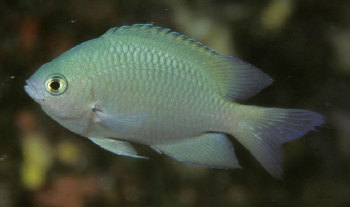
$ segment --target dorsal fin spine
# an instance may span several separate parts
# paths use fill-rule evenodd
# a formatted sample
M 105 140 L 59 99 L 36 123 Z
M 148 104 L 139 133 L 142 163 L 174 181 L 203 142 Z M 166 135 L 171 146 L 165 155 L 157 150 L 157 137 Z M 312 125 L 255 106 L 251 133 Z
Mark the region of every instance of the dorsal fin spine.
M 189 37 L 178 32 L 172 31 L 168 28 L 164 28 L 157 26 L 153 26 L 153 24 L 134 24 L 130 26 L 128 25 L 127 25 L 110 29 L 110 33 L 123 32 L 127 31 L 128 30 L 134 30 L 134 31 L 138 29 L 145 31 L 150 30 L 148 31 L 153 32 L 160 35 L 168 36 L 169 38 L 173 38 L 180 41 L 183 41 L 188 44 L 195 48 L 204 52 L 208 52 L 208 55 L 220 55 L 224 56 L 224 55 L 212 49 L 207 46 L 205 46 L 200 42 L 197 41 L 193 38 L 189 38 Z

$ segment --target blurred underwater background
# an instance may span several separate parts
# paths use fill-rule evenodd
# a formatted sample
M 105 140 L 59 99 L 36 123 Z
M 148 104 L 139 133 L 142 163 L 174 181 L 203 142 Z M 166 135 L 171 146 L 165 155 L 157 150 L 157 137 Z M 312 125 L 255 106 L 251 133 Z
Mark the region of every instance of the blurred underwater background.
M 113 206 L 134 207 L 208 207 L 303 206 L 325 206 L 329 207 L 350 206 L 350 10 L 350 1 L 342 0 L 331 1 L 301 0 L 264 0 L 260 1 L 246 0 L 150 0 L 146 1 L 126 0 L 63 0 L 59 1 L 27 0 L 0 0 L 0 207 L 81 207 L 90 206 L 109 207 Z M 136 23 L 150 23 L 182 33 L 224 54 L 234 56 L 254 65 L 272 77 L 275 83 L 243 103 L 271 107 L 308 109 L 323 114 L 326 121 L 325 125 L 297 140 L 284 144 L 282 148 L 284 175 L 283 180 L 277 180 L 270 176 L 245 148 L 232 138 L 238 158 L 243 169 L 227 170 L 208 169 L 184 164 L 157 153 L 146 146 L 136 145 L 139 154 L 151 158 L 147 160 L 137 159 L 115 155 L 97 146 L 86 139 L 70 132 L 47 116 L 41 109 L 24 91 L 25 80 L 43 64 L 50 61 L 73 46 L 104 34 L 109 28 Z

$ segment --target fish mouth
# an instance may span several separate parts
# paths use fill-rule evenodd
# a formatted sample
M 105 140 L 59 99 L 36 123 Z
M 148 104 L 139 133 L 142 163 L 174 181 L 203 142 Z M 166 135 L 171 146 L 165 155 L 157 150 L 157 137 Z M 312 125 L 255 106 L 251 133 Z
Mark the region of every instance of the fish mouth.
M 25 84 L 24 89 L 29 96 L 35 100 L 39 100 L 40 98 L 40 97 L 36 89 L 35 88 L 35 84 L 33 84 L 30 80 L 26 80 L 26 86 Z

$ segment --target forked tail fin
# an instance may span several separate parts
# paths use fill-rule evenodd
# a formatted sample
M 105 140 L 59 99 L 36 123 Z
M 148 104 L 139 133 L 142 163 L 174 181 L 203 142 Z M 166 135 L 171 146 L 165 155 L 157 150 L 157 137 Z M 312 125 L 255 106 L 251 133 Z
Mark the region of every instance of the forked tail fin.
M 281 157 L 280 148 L 283 143 L 287 142 L 300 137 L 313 130 L 315 126 L 319 126 L 324 123 L 323 116 L 317 113 L 306 110 L 296 109 L 267 108 L 252 106 L 240 106 L 241 108 L 239 113 L 242 118 L 232 131 L 232 135 L 249 150 L 270 174 L 277 178 L 281 178 L 282 176 Z

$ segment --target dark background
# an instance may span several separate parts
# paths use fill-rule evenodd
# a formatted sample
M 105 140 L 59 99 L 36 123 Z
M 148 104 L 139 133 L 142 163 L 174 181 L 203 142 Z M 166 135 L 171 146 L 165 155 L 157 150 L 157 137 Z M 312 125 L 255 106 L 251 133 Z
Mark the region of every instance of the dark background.
M 69 207 L 92 206 L 107 207 L 111 206 L 142 207 L 146 206 L 187 207 L 236 206 L 240 207 L 261 206 L 350 206 L 350 180 L 349 176 L 350 144 L 350 1 L 280 0 L 245 1 L 241 0 L 193 0 L 189 1 L 161 0 L 138 1 L 134 0 L 62 0 L 58 1 L 34 0 L 0 0 L 0 207 Z M 302 138 L 286 144 L 282 147 L 284 174 L 284 180 L 274 180 L 241 145 L 233 140 L 238 158 L 244 169 L 230 170 L 211 170 L 187 165 L 157 153 L 144 146 L 136 145 L 140 154 L 149 157 L 149 161 L 118 156 L 108 152 L 91 143 L 87 139 L 71 133 L 49 118 L 23 90 L 25 80 L 41 66 L 75 45 L 101 35 L 111 27 L 134 24 L 135 23 L 151 23 L 183 33 L 224 54 L 232 55 L 252 64 L 269 74 L 275 83 L 244 103 L 270 107 L 301 108 L 319 112 L 325 116 L 326 124 Z

